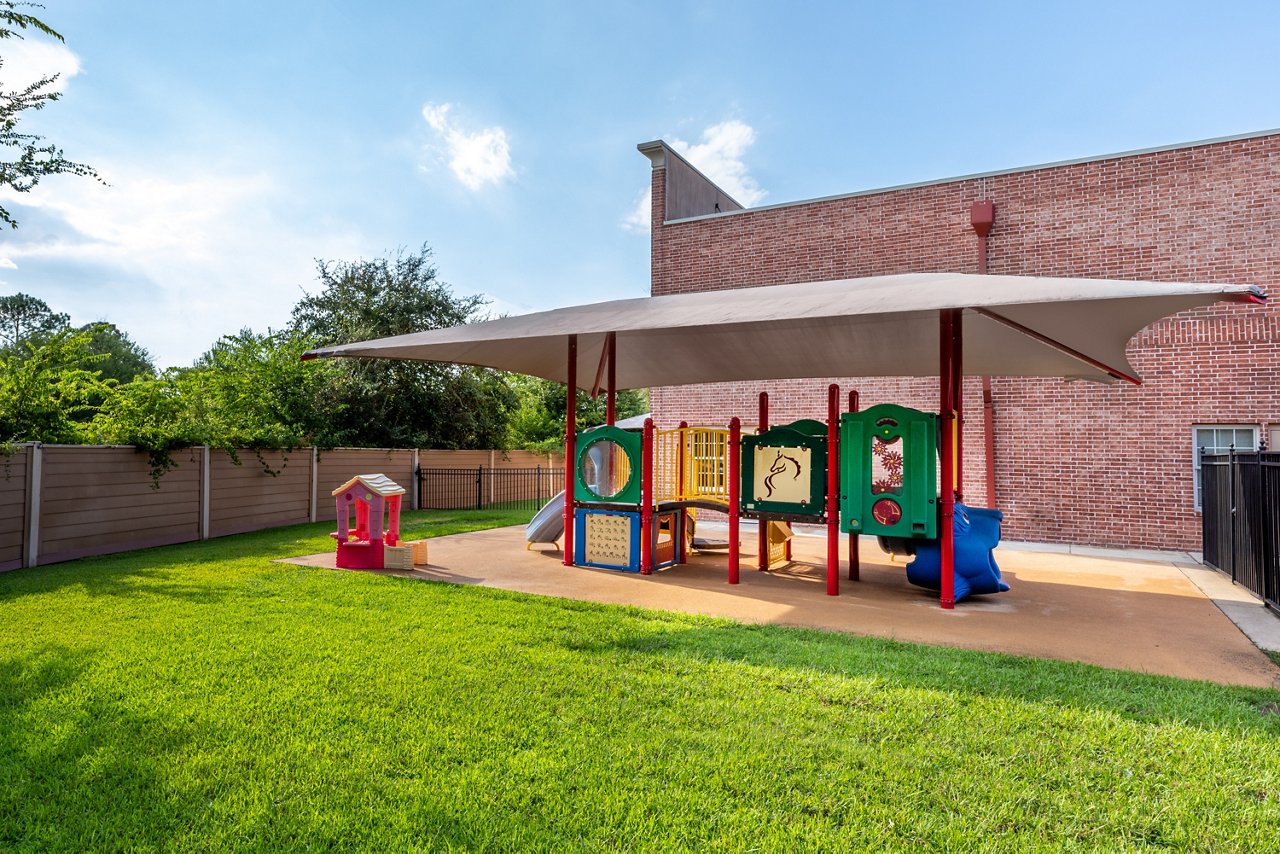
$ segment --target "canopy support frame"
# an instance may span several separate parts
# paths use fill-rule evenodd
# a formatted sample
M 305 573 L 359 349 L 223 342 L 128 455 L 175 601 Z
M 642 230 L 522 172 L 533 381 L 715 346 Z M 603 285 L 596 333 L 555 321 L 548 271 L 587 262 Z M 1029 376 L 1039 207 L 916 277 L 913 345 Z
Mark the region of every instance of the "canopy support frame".
M 939 444 L 941 451 L 940 518 L 939 522 L 940 558 L 940 603 L 943 610 L 954 610 L 954 571 L 955 453 L 959 444 L 955 429 L 955 378 L 962 375 L 962 366 L 957 364 L 961 358 L 959 344 L 961 311 L 957 309 L 944 309 L 939 312 L 939 347 L 940 359 L 939 382 L 940 389 Z
M 564 474 L 564 503 L 563 562 L 565 566 L 574 566 L 574 482 L 577 399 L 577 385 L 576 380 L 578 355 L 577 334 L 569 334 L 567 338 L 567 371 Z
M 980 307 L 969 307 L 970 311 L 994 321 L 1033 340 L 1037 341 L 1080 362 L 1103 372 L 1115 379 L 1138 385 L 1142 384 L 1142 379 L 1110 366 L 1044 334 L 1023 325 L 994 311 Z

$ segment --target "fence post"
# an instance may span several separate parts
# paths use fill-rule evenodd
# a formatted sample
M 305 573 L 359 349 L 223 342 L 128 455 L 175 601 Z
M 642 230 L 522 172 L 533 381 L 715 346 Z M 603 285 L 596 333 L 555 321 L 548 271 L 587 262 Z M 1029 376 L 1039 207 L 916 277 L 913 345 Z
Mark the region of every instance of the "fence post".
M 1228 490 L 1230 505 L 1229 545 L 1228 552 L 1230 559 L 1230 574 L 1233 582 L 1236 582 L 1236 561 L 1235 556 L 1236 540 L 1236 460 L 1234 442 L 1229 447 L 1228 480 Z
M 1261 552 L 1258 556 L 1259 585 L 1264 602 L 1276 600 L 1275 592 L 1271 587 L 1274 569 L 1275 544 L 1271 535 L 1273 518 L 1270 503 L 1268 468 L 1264 459 L 1264 450 L 1257 453 L 1259 499 L 1254 524 L 1261 528 Z
M 475 509 L 479 510 L 483 509 L 482 501 L 483 499 L 483 478 L 484 466 L 478 466 L 476 476 L 476 504 Z
M 202 444 L 201 449 L 200 505 L 200 511 L 199 534 L 200 540 L 207 540 L 210 536 L 210 505 L 211 451 L 210 446 Z
M 411 509 L 416 510 L 421 509 L 422 500 L 420 484 L 421 480 L 421 472 L 419 454 L 419 450 L 415 448 L 412 452 L 412 466 L 414 481 L 414 486 L 411 496 Z
M 310 522 L 316 523 L 318 515 L 318 450 L 314 445 L 311 449 L 311 479 L 310 502 Z
M 1208 476 L 1205 461 L 1205 449 L 1202 445 L 1198 450 L 1198 459 L 1200 466 L 1197 476 L 1200 481 L 1192 487 L 1199 490 L 1201 513 L 1201 555 L 1204 562 L 1209 563 L 1208 545 L 1210 541 L 1210 515 L 1208 503 L 1206 500 Z
M 535 491 L 536 501 L 540 508 L 542 502 L 541 475 L 541 466 L 537 466 L 535 469 Z
M 42 473 L 42 463 L 43 449 L 41 443 L 35 442 L 28 446 L 27 487 L 27 515 L 26 538 L 24 545 L 23 567 L 38 567 L 40 533 L 39 526 Z

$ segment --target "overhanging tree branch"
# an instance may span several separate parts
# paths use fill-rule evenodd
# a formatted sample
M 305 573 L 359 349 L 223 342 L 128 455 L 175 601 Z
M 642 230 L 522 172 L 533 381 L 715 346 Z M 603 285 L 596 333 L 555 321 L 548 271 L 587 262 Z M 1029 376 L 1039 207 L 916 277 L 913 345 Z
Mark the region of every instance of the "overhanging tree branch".
M 0 147 L 15 150 L 8 154 L 14 159 L 0 159 L 0 187 L 8 187 L 19 193 L 30 192 L 45 176 L 70 174 L 102 180 L 91 166 L 66 159 L 61 148 L 51 144 L 42 144 L 43 136 L 19 133 L 18 122 L 25 110 L 42 110 L 46 104 L 59 99 L 61 94 L 51 88 L 60 75 L 47 75 L 21 89 L 11 91 L 0 81 Z M 63 37 L 34 16 L 18 10 L 22 8 L 43 8 L 38 4 L 8 0 L 0 0 L 0 39 L 23 38 L 19 30 L 33 29 L 64 42 Z M 18 223 L 4 206 L 0 204 L 0 221 L 16 229 Z M 3 75 L 4 59 L 0 56 L 0 75 Z

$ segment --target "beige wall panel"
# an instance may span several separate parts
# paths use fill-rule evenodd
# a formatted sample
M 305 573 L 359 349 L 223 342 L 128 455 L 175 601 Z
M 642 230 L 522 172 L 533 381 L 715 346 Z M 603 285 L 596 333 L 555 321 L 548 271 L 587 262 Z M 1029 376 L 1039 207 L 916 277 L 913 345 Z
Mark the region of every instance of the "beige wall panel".
M 201 480 L 200 449 L 188 449 L 173 454 L 177 466 L 153 482 L 147 456 L 130 447 L 44 446 L 40 530 L 40 563 L 194 540 L 199 536 Z M 310 449 L 287 452 L 267 452 L 261 456 L 279 475 L 267 474 L 254 452 L 242 450 L 238 467 L 225 452 L 213 451 L 210 462 L 210 536 L 218 536 L 304 522 L 310 518 L 313 486 Z M 334 520 L 332 490 L 356 474 L 383 473 L 410 491 L 414 488 L 413 450 L 339 449 L 320 452 L 314 484 L 317 519 Z M 0 461 L 0 570 L 20 567 L 25 545 L 29 453 L 25 447 Z M 421 450 L 419 463 L 426 468 L 548 468 L 548 456 L 526 452 Z M 469 492 L 456 506 L 468 507 L 474 504 Z M 557 455 L 549 468 L 562 468 L 563 460 Z M 406 495 L 404 507 L 411 506 L 411 496 Z
M 40 511 L 40 564 L 62 560 L 198 539 L 199 529 L 199 466 L 191 464 L 184 454 L 175 454 L 176 468 L 159 478 L 158 489 L 153 482 L 147 457 L 131 448 L 46 446 L 43 450 L 43 472 Z
M 319 452 L 317 487 L 317 520 L 331 521 L 336 519 L 336 507 L 331 492 L 356 475 L 382 473 L 406 489 L 406 495 L 402 501 L 402 507 L 407 510 L 412 504 L 410 494 L 414 486 L 413 465 L 413 452 L 407 450 L 361 449 L 336 449 Z
M 420 452 L 420 465 L 424 468 L 463 468 L 490 467 L 490 452 L 486 450 L 477 451 L 424 450 Z M 548 466 L 548 456 L 525 451 L 493 451 L 492 468 L 532 468 Z M 557 454 L 553 456 L 553 466 L 563 465 L 563 455 Z
M 262 452 L 262 462 L 252 451 L 242 450 L 238 453 L 241 464 L 236 466 L 224 451 L 212 451 L 210 463 L 210 536 L 219 536 L 309 521 L 310 481 L 310 451 Z M 278 474 L 274 476 L 263 469 L 263 462 Z
M 26 495 L 28 452 L 27 447 L 19 447 L 10 455 L 0 454 L 0 570 L 13 569 L 21 566 L 26 526 Z

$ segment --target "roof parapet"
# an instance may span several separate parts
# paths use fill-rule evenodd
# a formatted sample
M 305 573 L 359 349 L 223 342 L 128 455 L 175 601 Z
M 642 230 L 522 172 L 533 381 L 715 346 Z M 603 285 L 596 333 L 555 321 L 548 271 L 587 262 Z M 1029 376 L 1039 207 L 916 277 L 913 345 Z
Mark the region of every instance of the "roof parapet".
M 678 152 L 661 139 L 637 145 L 637 149 L 650 159 L 653 170 L 665 169 L 665 202 L 664 221 L 719 214 L 744 210 L 742 205 L 695 167 Z

